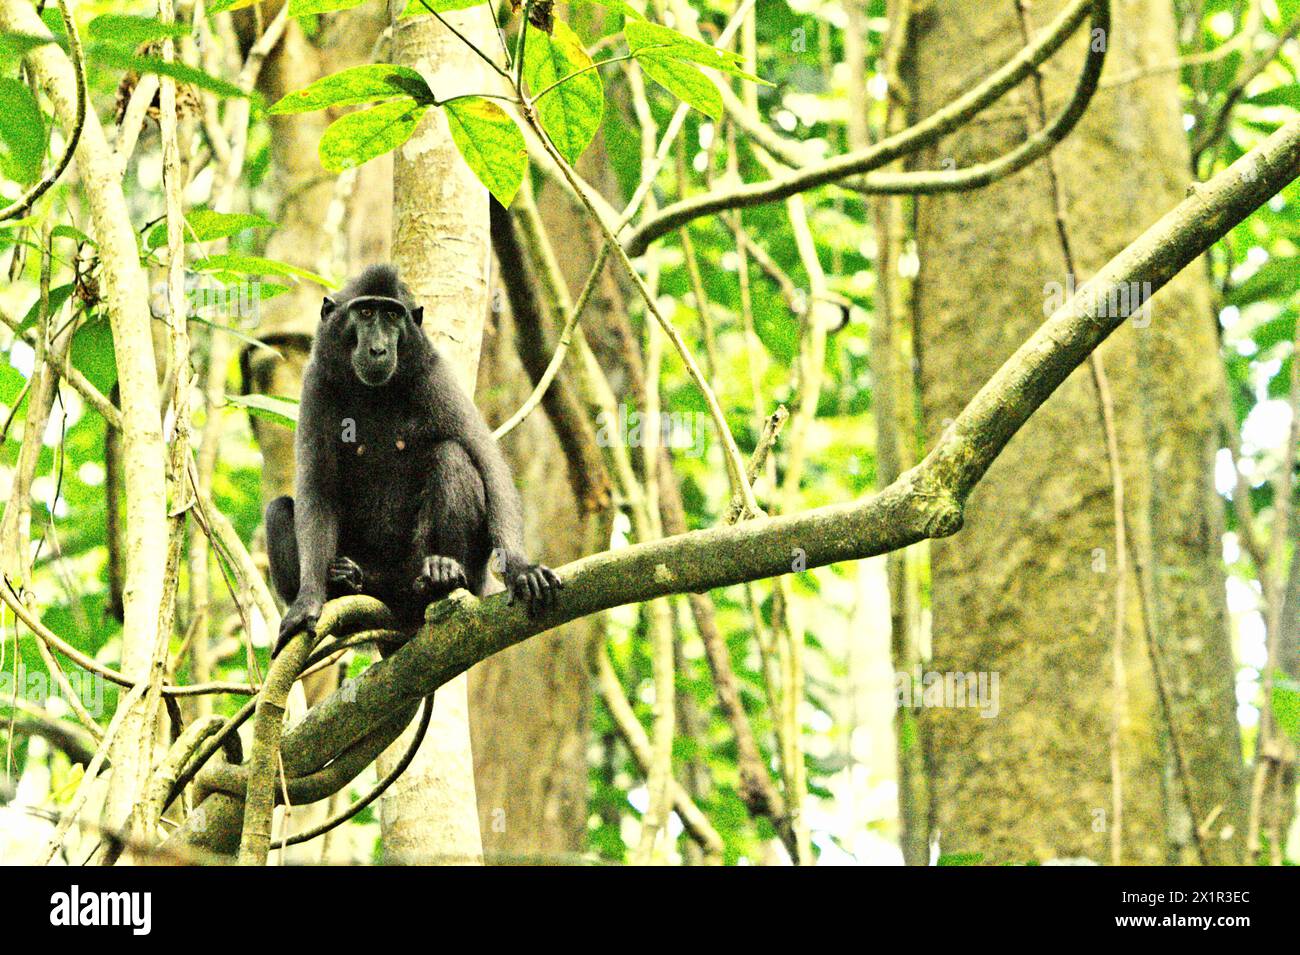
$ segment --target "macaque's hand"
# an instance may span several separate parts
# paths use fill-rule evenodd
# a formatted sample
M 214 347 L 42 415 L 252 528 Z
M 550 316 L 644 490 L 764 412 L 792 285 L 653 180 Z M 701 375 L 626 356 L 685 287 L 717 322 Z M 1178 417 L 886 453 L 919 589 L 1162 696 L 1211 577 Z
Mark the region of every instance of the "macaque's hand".
M 328 566 L 327 573 L 327 582 L 354 594 L 361 594 L 366 579 L 363 570 L 356 562 L 345 556 L 339 556 L 334 558 Z
M 526 558 L 519 554 L 498 551 L 493 558 L 493 564 L 506 584 L 509 603 L 519 600 L 525 602 L 529 615 L 535 616 L 556 606 L 563 583 L 549 567 L 528 562 Z
M 421 573 L 414 582 L 414 590 L 423 596 L 436 597 L 445 595 L 457 588 L 468 588 L 469 584 L 464 567 L 453 558 L 440 555 L 429 555 L 423 562 Z

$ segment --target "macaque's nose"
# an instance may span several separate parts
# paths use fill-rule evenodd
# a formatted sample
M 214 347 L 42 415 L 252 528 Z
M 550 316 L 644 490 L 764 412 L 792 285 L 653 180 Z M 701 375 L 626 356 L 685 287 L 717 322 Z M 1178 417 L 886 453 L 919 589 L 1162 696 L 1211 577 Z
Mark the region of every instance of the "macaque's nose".
M 387 354 L 387 348 L 383 346 L 376 346 L 372 345 L 369 349 L 371 356 L 377 358 L 381 358 Z

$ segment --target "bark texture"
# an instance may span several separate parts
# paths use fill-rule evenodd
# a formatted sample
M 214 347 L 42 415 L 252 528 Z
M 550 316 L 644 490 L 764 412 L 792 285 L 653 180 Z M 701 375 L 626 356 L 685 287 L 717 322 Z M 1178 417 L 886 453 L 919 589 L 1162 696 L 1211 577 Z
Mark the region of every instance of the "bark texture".
M 593 618 L 562 626 L 484 661 L 470 672 L 470 722 L 484 851 L 489 861 L 530 863 L 569 860 L 584 850 L 586 841 L 587 775 L 586 747 L 591 699 L 585 652 L 596 627 Z M 593 518 L 583 514 L 565 470 L 562 451 L 544 409 L 539 408 L 504 440 L 502 445 L 524 499 L 526 549 L 530 558 L 557 567 L 594 549 L 588 537 Z M 484 343 L 478 402 L 492 426 L 509 417 L 531 390 L 532 383 L 521 365 L 515 346 L 512 316 L 500 309 Z
M 1035 861 L 1064 857 L 1108 858 L 1111 836 L 1110 727 L 1119 706 L 1124 862 L 1192 861 L 1188 828 L 1178 823 L 1182 802 L 1146 648 L 1138 578 L 1127 585 L 1121 690 L 1111 665 L 1116 567 L 1110 479 L 1096 391 L 1085 370 L 1075 372 L 1022 430 L 971 496 L 962 533 L 933 545 L 934 670 L 998 673 L 1002 700 L 995 719 L 972 708 L 931 709 L 936 776 L 932 818 L 942 853 L 982 853 L 986 862 Z M 1178 673 L 1173 723 L 1192 767 L 1193 802 L 1200 820 L 1220 808 L 1207 844 L 1213 862 L 1235 858 L 1241 811 L 1241 762 L 1233 704 L 1233 674 L 1219 561 L 1218 504 L 1212 492 L 1211 386 L 1217 351 L 1203 316 L 1207 292 L 1202 271 L 1190 268 L 1152 301 L 1150 323 L 1140 316 L 1117 331 L 1100 351 L 1113 386 L 1131 546 L 1155 593 L 1152 626 L 1169 673 Z M 978 388 L 1050 311 L 1050 283 L 1067 283 L 1047 167 L 1041 163 L 977 193 L 918 199 L 917 228 L 921 265 L 914 302 L 926 439 L 932 445 Z M 1171 10 L 1166 0 L 1122 0 L 1115 8 L 1103 84 L 1079 128 L 1054 153 L 1080 284 L 1180 198 L 1186 186 L 1187 155 L 1174 74 L 1157 72 L 1138 82 L 1105 89 L 1106 78 L 1176 58 Z M 1022 43 L 1014 2 L 923 5 L 914 14 L 915 46 L 909 68 L 919 116 L 932 112 L 1012 54 Z M 924 161 L 926 168 L 962 167 L 1006 152 L 1035 128 L 1029 89 L 1025 86 L 986 117 L 941 142 Z M 1049 112 L 1068 93 L 1088 42 L 1080 35 L 1043 69 Z M 1041 27 L 1064 4 L 1035 4 L 1032 19 Z
M 490 305 L 490 250 L 488 193 L 462 160 L 452 140 L 443 110 L 433 109 L 395 156 L 393 259 L 403 278 L 424 310 L 426 331 L 456 372 L 462 388 L 474 392 L 484 325 Z M 385 862 L 481 862 L 483 851 L 477 811 L 469 728 L 467 680 L 463 675 L 437 690 L 430 728 L 413 763 L 382 799 L 380 812 Z M 479 58 L 445 26 L 430 17 L 394 19 L 394 62 L 419 70 L 440 98 L 491 88 L 492 76 Z M 459 30 L 484 51 L 495 41 L 490 9 L 481 7 L 448 17 Z M 406 734 L 377 762 L 381 775 L 406 751 Z

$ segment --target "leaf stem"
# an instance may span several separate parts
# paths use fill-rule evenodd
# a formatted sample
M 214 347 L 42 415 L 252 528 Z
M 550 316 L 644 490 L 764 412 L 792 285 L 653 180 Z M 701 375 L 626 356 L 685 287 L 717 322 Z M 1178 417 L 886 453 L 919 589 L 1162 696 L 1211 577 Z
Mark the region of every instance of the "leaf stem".
M 420 0 L 421 5 L 443 25 L 502 77 L 510 79 L 509 74 L 497 63 L 438 12 L 432 8 L 427 0 Z
M 547 86 L 532 97 L 534 105 L 548 93 L 560 85 L 577 76 L 606 65 L 634 59 L 637 54 L 629 53 L 628 54 L 612 57 L 590 64 L 563 77 Z
M 522 75 L 530 15 L 534 0 L 525 0 L 522 13 L 520 30 L 516 46 L 514 68 L 513 84 L 516 90 L 522 97 Z

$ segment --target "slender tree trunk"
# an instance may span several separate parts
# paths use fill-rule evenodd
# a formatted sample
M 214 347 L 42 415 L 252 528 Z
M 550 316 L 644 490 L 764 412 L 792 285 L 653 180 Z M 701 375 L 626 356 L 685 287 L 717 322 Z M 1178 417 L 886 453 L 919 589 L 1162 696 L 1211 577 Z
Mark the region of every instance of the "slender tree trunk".
M 388 258 L 391 228 L 392 157 L 384 156 L 345 176 L 336 177 L 321 169 L 315 146 L 333 114 L 315 112 L 271 116 L 272 182 L 280 194 L 275 230 L 268 241 L 266 255 L 333 277 Z M 271 102 L 336 70 L 370 62 L 376 40 L 389 21 L 385 9 L 366 5 L 333 15 L 315 41 L 307 37 L 297 20 L 291 19 L 259 77 L 259 91 Z M 271 395 L 298 396 L 324 289 L 302 282 L 283 295 L 262 303 L 258 337 L 274 346 L 279 355 L 250 347 L 243 352 L 244 390 Z M 281 494 L 293 494 L 295 467 L 292 431 L 285 427 L 254 416 L 250 421 L 263 458 L 262 491 L 264 505 Z M 346 862 L 369 856 L 344 840 L 332 839 L 326 851 L 318 841 L 289 849 L 285 856 L 289 862 Z M 312 705 L 337 687 L 338 671 L 328 668 L 303 681 L 306 705 Z M 323 822 L 328 813 L 325 805 L 291 810 L 293 831 Z M 263 18 L 274 16 L 276 11 L 268 8 Z M 331 218 L 346 227 L 330 227 Z
M 427 112 L 421 127 L 395 155 L 393 260 L 425 313 L 425 328 L 468 392 L 474 391 L 484 327 L 490 305 L 490 245 L 488 194 L 462 160 L 451 138 L 442 109 Z M 480 862 L 482 853 L 468 721 L 467 676 L 460 676 L 437 691 L 430 728 L 412 765 L 382 799 L 380 813 L 386 862 Z M 394 62 L 421 70 L 439 98 L 487 90 L 494 78 L 472 51 L 446 27 L 431 17 L 394 19 Z M 482 7 L 449 16 L 449 20 L 482 50 L 496 42 L 490 8 Z M 381 774 L 407 749 L 406 734 L 378 760 Z
M 162 568 L 167 548 L 166 494 L 164 482 L 165 452 L 145 274 L 139 264 L 136 241 L 114 161 L 95 111 L 88 107 L 75 158 L 89 213 L 89 230 L 97 242 L 102 269 L 103 304 L 112 327 L 124 422 L 123 467 L 126 504 L 124 611 L 120 671 L 136 682 L 147 681 L 157 651 L 159 615 L 163 600 Z M 140 801 L 150 773 L 154 735 L 154 714 L 146 711 L 143 700 L 123 694 L 118 705 L 132 707 L 123 720 L 111 754 L 113 770 L 103 811 L 103 822 L 113 830 L 121 828 Z M 65 136 L 72 129 L 76 110 L 74 73 L 68 58 L 56 45 L 34 48 L 25 61 L 52 104 Z M 1 0 L 0 31 L 48 36 L 33 6 L 23 0 Z
M 1153 633 L 1164 671 L 1187 673 L 1186 692 L 1174 699 L 1174 730 L 1192 768 L 1192 801 L 1200 821 L 1217 808 L 1214 830 L 1205 841 L 1211 862 L 1235 858 L 1240 821 L 1241 757 L 1232 707 L 1233 676 L 1219 572 L 1218 504 L 1210 495 L 1208 395 L 1213 377 L 1203 363 L 1217 360 L 1213 342 L 1202 342 L 1205 276 L 1192 268 L 1151 303 L 1152 316 L 1137 315 L 1099 351 L 1113 385 L 1116 428 L 1126 489 L 1128 537 L 1137 563 L 1117 629 L 1113 492 L 1096 388 L 1079 371 L 1045 404 L 973 493 L 960 534 L 933 545 L 934 670 L 997 674 L 1000 692 L 996 717 L 985 718 L 977 707 L 928 710 L 935 746 L 934 814 L 942 853 L 980 853 L 990 863 L 1081 856 L 1105 861 L 1118 842 L 1125 863 L 1187 859 L 1176 822 L 1183 799 L 1145 636 Z M 987 376 L 1043 319 L 1045 300 L 1067 281 L 1048 168 L 1043 163 L 979 192 L 921 199 L 916 217 L 921 265 L 915 297 L 926 435 L 931 445 Z M 1187 164 L 1174 75 L 1157 72 L 1139 82 L 1101 90 L 1080 126 L 1052 155 L 1065 197 L 1063 214 L 1081 281 L 1181 197 Z M 928 114 L 1022 45 L 1014 1 L 990 4 L 924 4 L 916 11 L 913 79 L 918 113 Z M 1176 57 L 1169 6 L 1165 0 L 1116 2 L 1105 78 Z M 1027 85 L 1004 109 L 949 137 L 927 156 L 927 167 L 962 166 L 1002 153 L 1037 127 Z M 1076 38 L 1043 70 L 1049 113 L 1063 101 L 1082 60 L 1084 38 Z M 1112 786 L 1120 785 L 1123 832 L 1112 827 Z M 1044 25 L 1063 4 L 1035 4 L 1033 20 Z M 1123 665 L 1117 674 L 1111 651 L 1119 638 Z M 1142 597 L 1152 592 L 1155 613 L 1147 621 Z

